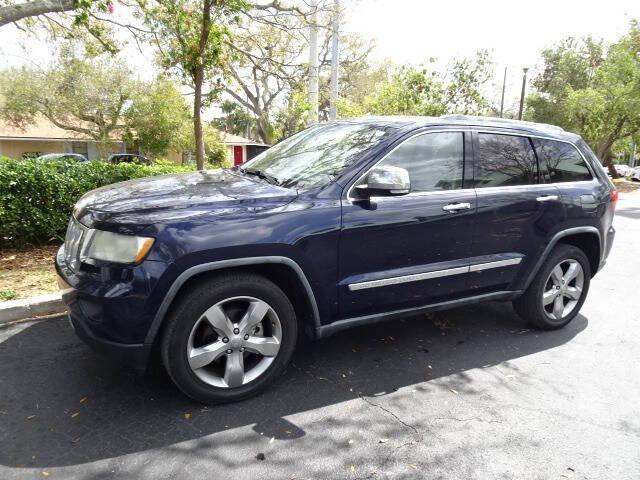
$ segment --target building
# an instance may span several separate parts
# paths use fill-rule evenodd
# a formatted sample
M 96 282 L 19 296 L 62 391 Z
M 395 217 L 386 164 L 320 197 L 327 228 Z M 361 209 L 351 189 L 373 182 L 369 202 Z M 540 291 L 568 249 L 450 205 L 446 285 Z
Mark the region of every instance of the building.
M 22 128 L 0 121 L 0 155 L 12 158 L 23 158 L 37 156 L 48 153 L 77 153 L 85 155 L 88 159 L 93 160 L 99 158 L 99 154 L 96 141 L 83 134 L 59 128 L 44 118 L 38 118 L 34 123 Z M 126 153 L 126 145 L 123 141 L 114 140 L 108 145 L 107 154 L 114 153 Z
M 100 159 L 98 146 L 96 141 L 83 134 L 59 128 L 45 118 L 40 117 L 33 123 L 22 128 L 0 121 L 0 155 L 12 158 L 23 158 L 37 156 L 48 153 L 77 153 L 85 155 L 89 160 Z M 220 132 L 220 141 L 227 147 L 229 163 L 235 165 L 243 163 L 269 147 L 242 137 L 224 132 Z M 119 140 L 114 140 L 108 145 L 106 155 L 113 153 L 139 153 L 124 142 Z M 166 158 L 177 163 L 189 162 L 192 157 L 191 152 L 169 151 Z

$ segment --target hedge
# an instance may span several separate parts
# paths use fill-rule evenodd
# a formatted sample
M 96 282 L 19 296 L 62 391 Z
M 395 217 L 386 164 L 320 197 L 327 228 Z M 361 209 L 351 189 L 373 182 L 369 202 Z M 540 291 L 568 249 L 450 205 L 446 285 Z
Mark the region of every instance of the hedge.
M 124 163 L 114 165 L 99 161 L 87 162 L 61 161 L 15 160 L 0 156 L 0 248 L 9 247 L 22 247 L 28 244 L 37 245 L 64 238 L 66 228 L 73 206 L 84 193 L 104 185 L 136 178 L 187 171 L 194 168 L 181 166 L 161 160 L 152 166 Z

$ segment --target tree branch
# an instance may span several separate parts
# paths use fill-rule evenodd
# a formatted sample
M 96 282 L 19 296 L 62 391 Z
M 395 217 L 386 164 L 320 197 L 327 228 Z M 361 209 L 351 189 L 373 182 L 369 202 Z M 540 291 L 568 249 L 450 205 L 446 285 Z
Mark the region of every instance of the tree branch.
M 25 18 L 37 16 L 49 13 L 69 11 L 75 8 L 74 0 L 34 0 L 29 2 L 5 6 L 0 6 L 0 27 L 10 23 L 16 22 Z

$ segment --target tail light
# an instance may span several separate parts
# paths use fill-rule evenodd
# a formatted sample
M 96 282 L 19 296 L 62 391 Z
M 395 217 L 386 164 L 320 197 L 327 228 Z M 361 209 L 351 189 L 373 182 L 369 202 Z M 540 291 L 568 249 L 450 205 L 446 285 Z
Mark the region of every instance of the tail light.
M 616 207 L 619 196 L 619 192 L 615 189 L 613 189 L 611 193 L 610 200 L 613 204 L 614 208 Z

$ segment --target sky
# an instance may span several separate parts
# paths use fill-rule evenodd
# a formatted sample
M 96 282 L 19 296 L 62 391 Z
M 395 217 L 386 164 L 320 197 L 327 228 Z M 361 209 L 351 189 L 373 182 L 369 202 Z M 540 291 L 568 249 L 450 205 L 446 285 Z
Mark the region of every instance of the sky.
M 397 63 L 421 63 L 433 56 L 444 63 L 455 57 L 470 56 L 478 49 L 489 49 L 495 63 L 494 78 L 489 88 L 493 101 L 498 103 L 504 67 L 508 68 L 506 105 L 513 107 L 518 101 L 523 66 L 531 68 L 533 74 L 539 64 L 541 51 L 567 36 L 581 37 L 589 35 L 611 42 L 620 37 L 627 29 L 631 18 L 640 19 L 640 0 L 577 1 L 573 0 L 540 0 L 533 2 L 524 2 L 496 0 L 458 0 L 450 1 L 408 0 L 341 0 L 345 9 L 344 30 L 375 41 L 373 57 L 377 62 L 388 58 Z M 24 64 L 46 65 L 51 59 L 50 46 L 27 37 L 12 26 L 0 28 L 0 68 Z M 125 52 L 126 60 L 144 77 L 153 74 L 151 54 L 143 56 L 133 47 Z

